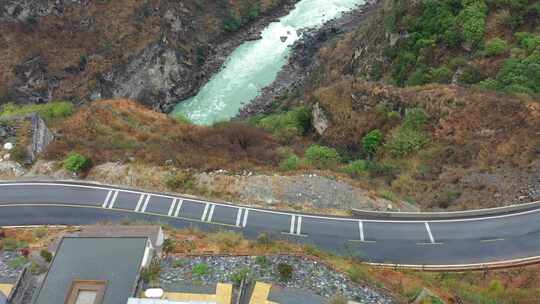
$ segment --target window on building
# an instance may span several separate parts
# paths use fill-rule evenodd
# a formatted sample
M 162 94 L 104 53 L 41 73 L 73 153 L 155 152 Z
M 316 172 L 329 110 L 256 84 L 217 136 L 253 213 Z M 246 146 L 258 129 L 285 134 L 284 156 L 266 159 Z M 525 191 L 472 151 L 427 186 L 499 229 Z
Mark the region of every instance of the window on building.
M 78 280 L 73 282 L 71 288 L 66 300 L 66 304 L 100 304 L 102 303 L 106 287 L 106 281 L 96 281 Z

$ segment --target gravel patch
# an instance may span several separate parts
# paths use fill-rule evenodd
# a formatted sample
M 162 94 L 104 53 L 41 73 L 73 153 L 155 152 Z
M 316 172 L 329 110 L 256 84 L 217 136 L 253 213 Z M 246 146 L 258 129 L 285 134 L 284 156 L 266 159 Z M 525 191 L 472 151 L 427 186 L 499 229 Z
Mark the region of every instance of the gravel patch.
M 10 261 L 20 257 L 19 253 L 11 252 L 4 251 L 0 253 L 0 282 L 10 283 L 14 283 L 17 279 L 22 270 L 23 269 L 14 269 L 9 266 Z
M 305 258 L 284 256 L 256 257 L 245 257 L 200 257 L 175 259 L 169 258 L 162 260 L 161 282 L 165 285 L 193 281 L 203 285 L 211 285 L 219 282 L 228 283 L 234 283 L 234 275 L 244 269 L 249 272 L 249 277 L 257 281 L 266 282 L 285 288 L 291 288 L 309 291 L 322 297 L 329 298 L 337 294 L 342 294 L 348 298 L 363 303 L 395 303 L 390 295 L 384 294 L 366 285 L 357 284 L 349 280 L 343 275 L 314 260 Z M 286 263 L 292 266 L 294 270 L 292 279 L 286 282 L 280 281 L 276 268 L 279 263 Z M 196 268 L 200 269 L 207 268 L 208 271 L 197 274 Z

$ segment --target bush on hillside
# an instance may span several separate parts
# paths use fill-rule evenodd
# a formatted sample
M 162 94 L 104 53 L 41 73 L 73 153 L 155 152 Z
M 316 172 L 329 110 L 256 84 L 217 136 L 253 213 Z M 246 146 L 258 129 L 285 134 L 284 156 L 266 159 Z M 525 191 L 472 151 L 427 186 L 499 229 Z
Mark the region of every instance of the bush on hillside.
M 25 115 L 33 113 L 37 113 L 44 119 L 49 121 L 55 119 L 62 118 L 66 118 L 70 116 L 74 113 L 74 107 L 72 103 L 68 102 L 49 102 L 51 103 L 41 104 L 19 105 L 12 103 L 8 103 L 3 106 L 1 111 L 0 116 L 8 116 Z
M 281 162 L 280 166 L 281 170 L 288 171 L 292 171 L 296 170 L 300 167 L 301 161 L 301 159 L 296 155 L 291 155 L 291 156 Z
M 355 161 L 350 163 L 344 168 L 344 172 L 353 178 L 355 178 L 367 175 L 369 171 L 368 170 L 368 162 L 364 160 L 357 160 Z
M 340 162 L 340 158 L 339 153 L 335 149 L 328 147 L 317 145 L 312 145 L 306 150 L 305 155 L 306 158 L 311 165 L 319 169 L 326 169 L 334 167 Z
M 375 129 L 366 134 L 362 139 L 362 148 L 365 153 L 370 156 L 372 156 L 376 154 L 377 150 L 381 144 L 383 139 L 383 135 L 381 131 L 377 129 Z
M 503 40 L 499 38 L 494 38 L 492 39 L 487 41 L 484 50 L 485 55 L 488 56 L 497 56 L 503 54 L 508 50 L 508 46 L 505 40 Z
M 78 173 L 88 169 L 91 165 L 91 160 L 85 156 L 81 154 L 74 152 L 70 152 L 64 161 L 64 168 L 69 171 L 73 173 Z
M 287 142 L 293 139 L 296 136 L 304 135 L 311 127 L 311 111 L 306 107 L 298 107 L 283 113 L 269 115 L 259 119 L 255 123 L 256 126 L 273 134 L 281 140 Z

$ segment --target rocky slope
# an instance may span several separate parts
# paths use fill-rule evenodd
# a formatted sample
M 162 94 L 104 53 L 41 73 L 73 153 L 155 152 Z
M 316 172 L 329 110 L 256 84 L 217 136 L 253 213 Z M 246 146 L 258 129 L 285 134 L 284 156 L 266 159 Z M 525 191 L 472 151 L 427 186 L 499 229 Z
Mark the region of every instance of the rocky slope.
M 526 1 L 506 7 L 491 2 L 471 1 L 478 5 L 471 8 L 463 1 L 415 2 L 381 0 L 326 25 L 321 30 L 308 33 L 294 46 L 295 50 L 286 69 L 255 103 L 245 108 L 242 116 L 286 110 L 292 106 L 303 105 L 312 109 L 313 132 L 306 134 L 308 138 L 337 148 L 350 159 L 366 163 L 359 179 L 366 180 L 376 187 L 384 187 L 426 209 L 465 209 L 496 206 L 540 199 L 540 98 L 534 91 L 539 82 L 532 69 L 538 65 L 534 56 L 539 51 L 537 7 L 539 1 Z M 376 154 L 368 156 L 362 145 L 362 138 L 374 129 L 381 132 L 382 140 Z M 421 108 L 428 118 L 419 129 L 413 132 L 407 128 L 407 112 Z M 458 43 L 450 46 L 445 35 L 437 33 L 445 24 L 434 25 L 444 16 L 455 28 Z M 470 44 L 467 25 L 469 11 L 481 12 L 475 44 Z M 493 45 L 498 36 L 506 47 L 494 52 Z M 509 14 L 522 19 L 511 21 L 502 17 Z M 412 62 L 404 63 L 404 56 L 410 56 Z M 526 80 L 519 77 L 520 73 L 530 75 Z M 527 68 L 519 65 L 528 61 Z
M 203 83 L 218 69 L 228 53 L 242 41 L 256 37 L 259 29 L 275 16 L 281 14 L 293 4 L 294 0 L 209 1 L 190 0 L 186 1 L 154 0 L 137 1 L 131 0 L 103 1 L 91 1 L 9 0 L 0 2 L 0 102 L 31 103 L 42 103 L 54 100 L 69 100 L 78 104 L 93 100 L 115 97 L 127 97 L 141 102 L 159 111 L 168 112 L 175 103 L 194 94 Z

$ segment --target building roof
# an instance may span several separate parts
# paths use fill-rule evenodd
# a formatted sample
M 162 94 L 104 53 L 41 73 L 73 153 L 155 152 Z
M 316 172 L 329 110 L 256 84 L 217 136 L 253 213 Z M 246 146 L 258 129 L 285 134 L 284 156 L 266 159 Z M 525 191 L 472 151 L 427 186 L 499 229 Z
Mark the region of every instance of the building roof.
M 162 242 L 160 239 L 160 235 L 162 234 L 162 230 L 161 226 L 157 225 L 92 225 L 83 227 L 79 233 L 79 236 L 84 237 L 148 237 L 154 247 L 160 247 Z
M 64 237 L 58 249 L 40 290 L 35 304 L 61 304 L 65 302 L 73 283 L 80 280 L 91 281 L 102 281 L 106 283 L 106 287 L 102 304 L 112 304 L 127 303 L 128 298 L 133 295 L 148 241 L 147 237 L 134 237 L 126 238 Z

